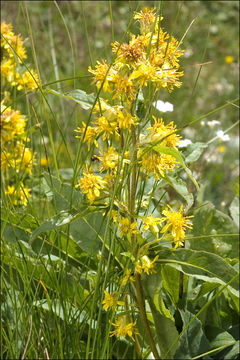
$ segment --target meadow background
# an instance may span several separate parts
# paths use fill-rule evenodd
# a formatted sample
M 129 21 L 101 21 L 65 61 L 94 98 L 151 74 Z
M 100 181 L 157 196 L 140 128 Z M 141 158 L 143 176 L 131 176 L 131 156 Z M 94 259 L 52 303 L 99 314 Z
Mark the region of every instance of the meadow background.
M 85 358 L 86 352 L 88 315 L 78 306 L 74 313 L 67 301 L 74 293 L 76 303 L 81 303 L 81 292 L 91 274 L 91 258 L 83 251 L 71 244 L 70 257 L 65 264 L 64 254 L 57 247 L 49 257 L 49 250 L 59 234 L 59 230 L 28 247 L 26 239 L 30 232 L 57 212 L 52 205 L 49 184 L 43 176 L 48 170 L 42 159 L 46 157 L 42 134 L 50 162 L 51 175 L 56 176 L 56 167 L 53 160 L 54 151 L 61 180 L 67 182 L 72 178 L 72 164 L 75 160 L 78 146 L 74 130 L 87 118 L 86 111 L 73 101 L 54 96 L 46 90 L 50 88 L 65 93 L 74 89 L 81 89 L 89 93 L 95 92 L 91 77 L 87 70 L 89 65 L 93 66 L 101 58 L 111 61 L 110 43 L 120 40 L 134 11 L 139 10 L 144 6 L 159 6 L 157 1 L 32 1 L 3 1 L 1 5 L 1 21 L 12 23 L 14 32 L 22 35 L 28 56 L 28 63 L 39 72 L 44 94 L 49 104 L 48 108 L 40 93 L 32 93 L 25 96 L 14 95 L 13 102 L 28 118 L 27 133 L 31 140 L 31 146 L 36 155 L 36 164 L 28 180 L 32 195 L 26 209 L 15 211 L 14 205 L 4 205 L 8 219 L 4 226 L 5 236 L 12 244 L 12 249 L 8 251 L 1 292 L 3 324 L 1 348 L 3 358 L 17 358 L 21 354 L 28 358 Z M 170 93 L 161 92 L 161 100 L 170 102 L 174 107 L 174 111 L 163 114 L 166 121 L 174 121 L 179 128 L 201 116 L 202 120 L 182 130 L 182 137 L 195 142 L 210 143 L 199 159 L 192 165 L 191 170 L 201 186 L 197 196 L 199 202 L 209 201 L 224 214 L 231 215 L 231 205 L 235 197 L 239 195 L 238 160 L 238 107 L 233 104 L 206 117 L 204 115 L 238 97 L 238 83 L 239 5 L 237 1 L 162 1 L 163 25 L 165 31 L 172 32 L 177 39 L 181 39 L 190 23 L 195 19 L 183 42 L 184 55 L 180 61 L 184 74 L 182 87 Z M 50 305 L 48 294 L 43 302 L 44 288 L 39 282 L 39 278 L 43 281 L 49 293 L 56 293 L 60 302 Z M 230 316 L 225 308 L 227 325 L 237 325 L 234 311 Z M 70 190 L 56 181 L 55 186 L 56 193 Z M 66 208 L 64 197 L 57 200 L 58 211 Z M 12 217 L 11 223 L 16 225 L 14 230 L 5 226 Z M 50 278 L 43 280 L 42 267 Z M 41 133 L 36 123 L 36 114 L 41 127 Z M 131 28 L 133 32 L 137 25 L 133 22 Z M 219 132 L 228 129 L 227 136 Z M 76 287 L 80 277 L 82 287 Z M 19 220 L 25 231 L 18 227 Z M 29 333 L 31 337 L 30 346 L 28 341 Z

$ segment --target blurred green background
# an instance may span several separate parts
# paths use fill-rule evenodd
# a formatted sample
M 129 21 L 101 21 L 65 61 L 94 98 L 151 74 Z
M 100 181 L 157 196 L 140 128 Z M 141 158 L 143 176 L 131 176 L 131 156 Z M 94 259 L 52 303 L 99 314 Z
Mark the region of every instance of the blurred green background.
M 182 47 L 186 51 L 180 62 L 184 74 L 182 87 L 169 94 L 165 91 L 160 92 L 159 99 L 170 102 L 174 105 L 174 111 L 163 114 L 165 121 L 175 121 L 179 128 L 193 120 L 236 98 L 238 94 L 238 47 L 239 5 L 238 1 L 149 1 L 114 1 L 110 3 L 106 1 L 5 1 L 1 3 L 2 20 L 13 25 L 14 33 L 22 33 L 28 53 L 28 63 L 38 69 L 43 84 L 59 91 L 65 92 L 78 88 L 90 93 L 95 91 L 88 72 L 88 66 L 103 58 L 110 61 L 112 55 L 110 43 L 114 40 L 120 41 L 126 29 L 134 11 L 146 6 L 161 6 L 163 18 L 162 27 L 180 41 L 193 19 L 194 22 L 185 36 Z M 236 125 L 224 138 L 219 131 L 227 129 L 238 120 L 238 107 L 231 105 L 190 127 L 185 128 L 182 132 L 182 137 L 189 139 L 193 142 L 207 142 L 219 135 L 208 147 L 192 169 L 201 186 L 200 200 L 210 200 L 225 213 L 235 195 L 238 170 L 238 130 Z M 46 95 L 58 122 L 63 130 L 73 159 L 75 155 L 78 141 L 75 137 L 74 129 L 86 119 L 87 113 L 70 100 L 60 99 L 50 95 Z M 35 108 L 45 136 L 46 145 L 48 144 L 47 117 L 50 119 L 60 168 L 71 168 L 70 164 L 58 130 L 50 112 L 44 107 L 40 95 L 28 95 L 28 99 Z M 28 115 L 33 147 L 37 154 L 39 164 L 43 153 L 39 133 L 36 129 L 34 115 L 28 101 L 17 101 L 17 107 Z M 130 29 L 132 33 L 137 33 L 137 24 L 133 21 Z M 45 170 L 39 166 L 35 166 L 35 176 Z M 50 83 L 64 79 L 66 80 L 51 84 Z M 52 151 L 48 149 L 50 157 Z

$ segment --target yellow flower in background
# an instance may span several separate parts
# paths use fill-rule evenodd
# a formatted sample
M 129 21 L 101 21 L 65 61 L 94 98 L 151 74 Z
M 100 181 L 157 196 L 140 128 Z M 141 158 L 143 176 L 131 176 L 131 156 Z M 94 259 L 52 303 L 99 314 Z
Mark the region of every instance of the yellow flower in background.
M 119 305 L 123 306 L 124 304 L 124 302 L 122 301 L 118 301 L 117 298 L 118 294 L 115 292 L 111 293 L 111 294 L 106 291 L 104 291 L 105 297 L 103 301 L 102 300 L 103 308 L 106 310 L 110 310 L 108 309 L 115 310 L 113 309 L 117 306 L 115 305 Z
M 234 60 L 233 56 L 226 56 L 225 58 L 225 62 L 228 64 L 230 64 L 234 62 Z
M 120 316 L 120 318 L 119 316 L 114 324 L 113 322 L 113 324 L 115 328 L 112 332 L 111 330 L 111 335 L 109 336 L 113 336 L 115 335 L 118 337 L 124 337 L 128 336 L 131 337 L 132 340 L 134 340 L 133 335 L 135 333 L 135 329 L 134 329 L 136 322 L 129 322 L 127 318 L 127 316 Z
M 219 145 L 217 148 L 220 153 L 224 153 L 226 150 L 226 146 L 224 145 Z
M 38 74 L 32 69 L 31 68 L 29 73 L 29 70 L 22 74 L 17 73 L 16 75 L 16 79 L 17 89 L 20 90 L 24 89 L 24 88 L 32 90 L 38 88 L 40 82 L 39 79 Z
M 76 188 L 80 187 L 83 193 L 87 194 L 87 197 L 91 205 L 100 195 L 100 190 L 104 188 L 105 184 L 105 182 L 102 178 L 101 176 L 96 176 L 92 173 L 91 169 L 86 168 L 86 169 L 83 173 L 84 177 L 80 179 L 78 185 L 77 183 Z
M 15 205 L 22 205 L 26 206 L 28 202 L 28 198 L 32 197 L 31 196 L 30 192 L 31 190 L 26 187 L 21 181 L 17 188 L 13 184 L 12 186 L 8 185 L 7 187 L 6 194 L 9 195 L 12 200 L 14 206 Z
M 1 113 L 2 111 L 1 118 L 1 141 L 4 143 L 8 142 L 16 137 L 18 137 L 24 134 L 25 129 L 26 125 L 26 120 L 25 116 L 20 113 L 20 111 L 11 109 L 11 107 L 6 107 L 5 105 L 1 104 Z
M 129 269 L 127 269 L 123 278 L 122 279 L 122 286 L 126 285 L 128 282 L 132 282 L 135 281 L 133 274 L 132 276 L 132 271 Z
M 40 160 L 40 165 L 44 167 L 48 165 L 48 159 L 46 157 L 42 157 Z
M 165 209 L 162 213 L 166 216 L 161 219 L 163 222 L 167 221 L 166 225 L 162 228 L 161 233 L 165 233 L 169 230 L 171 231 L 171 235 L 173 236 L 175 244 L 174 248 L 176 248 L 182 245 L 183 245 L 183 241 L 185 237 L 185 232 L 187 228 L 191 229 L 193 224 L 188 220 L 194 216 L 184 216 L 183 211 L 183 206 L 180 207 L 179 211 L 173 211 L 169 205 L 168 204 L 168 208 L 171 210 Z
M 158 226 L 156 226 L 161 224 L 161 220 L 160 218 L 156 218 L 151 215 L 146 217 L 143 220 L 143 225 L 144 223 L 142 230 L 145 231 L 150 230 L 152 233 L 157 234 L 158 234 L 159 230 Z
M 144 272 L 148 275 L 153 274 L 151 273 L 155 272 L 154 268 L 154 264 L 158 258 L 158 256 L 157 256 L 151 261 L 147 255 L 144 255 L 137 263 L 135 266 L 135 271 L 136 273 L 140 273 Z
M 137 222 L 133 222 L 132 224 L 128 218 L 121 218 L 120 220 L 119 218 L 120 228 L 120 236 L 122 236 L 130 234 L 137 234 L 138 232 L 137 226 Z
M 2 48 L 7 51 L 8 55 L 9 56 L 13 58 L 15 57 L 15 51 L 19 57 L 18 60 L 20 63 L 22 58 L 23 59 L 27 58 L 26 51 L 23 45 L 23 40 L 21 36 L 22 35 L 15 35 L 13 31 L 12 30 L 12 26 L 11 24 L 7 24 L 4 22 L 1 23 L 1 34 L 3 35 L 1 38 L 1 48 Z

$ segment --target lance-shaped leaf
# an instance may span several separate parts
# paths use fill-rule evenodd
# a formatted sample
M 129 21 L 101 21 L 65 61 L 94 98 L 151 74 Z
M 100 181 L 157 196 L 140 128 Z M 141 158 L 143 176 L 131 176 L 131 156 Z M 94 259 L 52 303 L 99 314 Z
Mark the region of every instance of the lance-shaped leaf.
M 172 266 L 186 274 L 205 281 L 217 283 L 224 285 L 227 283 L 238 274 L 237 270 L 227 262 L 221 257 L 215 254 L 210 253 L 205 251 L 196 251 L 188 249 L 179 249 L 175 250 L 163 250 L 158 253 L 159 257 L 157 261 L 160 263 L 168 264 Z M 238 288 L 239 284 L 236 278 L 235 281 L 232 281 L 228 288 L 234 295 L 239 296 Z
M 76 89 L 72 91 L 65 94 L 64 94 L 52 89 L 49 89 L 44 92 L 46 93 L 50 93 L 57 96 L 72 100 L 80 104 L 83 109 L 86 110 L 90 109 L 93 105 L 95 100 L 95 95 L 93 94 L 94 93 L 88 94 L 84 91 L 80 89 Z

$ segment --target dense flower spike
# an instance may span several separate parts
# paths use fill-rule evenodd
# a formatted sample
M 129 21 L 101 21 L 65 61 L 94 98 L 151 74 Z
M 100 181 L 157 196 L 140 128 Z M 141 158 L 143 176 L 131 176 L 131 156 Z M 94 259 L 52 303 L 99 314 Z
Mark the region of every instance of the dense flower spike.
M 14 183 L 14 179 L 17 173 L 23 179 L 28 174 L 32 174 L 32 168 L 35 163 L 35 156 L 27 144 L 29 140 L 26 135 L 26 130 L 27 118 L 18 111 L 7 105 L 11 103 L 10 92 L 13 87 L 18 90 L 33 90 L 37 88 L 40 82 L 37 74 L 33 69 L 27 70 L 23 63 L 27 56 L 26 50 L 21 35 L 15 35 L 12 28 L 12 25 L 1 22 L 1 74 L 3 98 L 1 105 L 1 142 L 2 146 L 1 161 L 2 169 L 4 173 L 6 188 L 5 192 L 9 197 L 14 205 L 27 205 L 31 190 L 27 188 L 22 181 L 16 186 Z
M 33 69 L 28 70 L 23 66 L 22 61 L 27 58 L 26 50 L 23 44 L 23 40 L 21 35 L 15 35 L 12 29 L 12 25 L 4 22 L 1 25 L 1 35 L 2 33 L 1 42 L 1 78 L 4 85 L 4 81 L 8 82 L 12 86 L 16 86 L 18 90 L 27 89 L 33 90 L 37 88 L 39 83 L 40 83 L 38 75 Z

